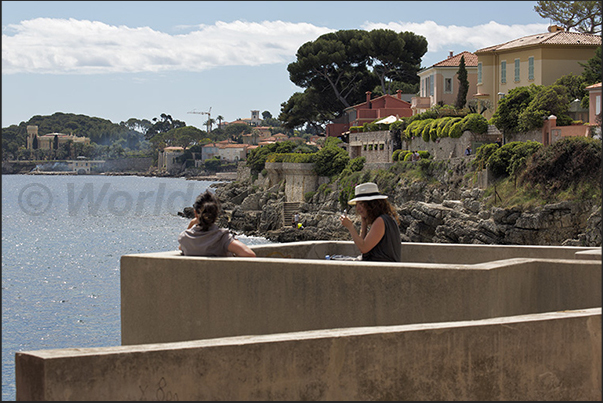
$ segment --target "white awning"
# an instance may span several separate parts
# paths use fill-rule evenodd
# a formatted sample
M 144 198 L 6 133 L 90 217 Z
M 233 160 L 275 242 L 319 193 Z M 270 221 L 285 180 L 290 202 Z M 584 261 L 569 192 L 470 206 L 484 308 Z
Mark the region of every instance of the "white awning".
M 390 124 L 398 120 L 399 120 L 396 116 L 392 115 L 389 116 L 374 123 L 381 124 Z

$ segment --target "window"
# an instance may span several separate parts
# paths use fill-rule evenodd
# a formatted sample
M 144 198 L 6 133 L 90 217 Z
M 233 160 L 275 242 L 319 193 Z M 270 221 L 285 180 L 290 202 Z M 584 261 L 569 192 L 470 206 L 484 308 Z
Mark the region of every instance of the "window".
M 478 84 L 482 84 L 482 62 L 478 63 L 478 79 L 477 77 Z
M 501 83 L 505 84 L 506 82 L 506 61 L 502 61 L 501 64 Z
M 520 59 L 515 59 L 515 79 L 514 77 L 515 82 L 519 82 L 520 80 Z
M 529 62 L 528 79 L 530 80 L 534 80 L 534 57 L 529 57 L 528 62 Z
M 445 81 L 445 93 L 452 93 L 452 79 L 450 78 L 446 78 Z
M 597 95 L 595 98 L 595 114 L 598 115 L 601 113 L 601 96 Z
M 434 75 L 431 75 L 430 78 L 430 95 L 433 96 L 434 94 Z

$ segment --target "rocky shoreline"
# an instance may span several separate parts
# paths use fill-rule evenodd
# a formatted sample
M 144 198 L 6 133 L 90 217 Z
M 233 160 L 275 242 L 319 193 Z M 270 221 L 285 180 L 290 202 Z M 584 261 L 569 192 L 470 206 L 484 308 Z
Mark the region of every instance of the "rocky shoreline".
M 601 246 L 601 206 L 588 201 L 582 202 L 565 201 L 528 209 L 512 208 L 485 208 L 483 199 L 484 190 L 472 187 L 465 174 L 468 168 L 467 164 L 452 170 L 435 185 L 418 182 L 399 183 L 389 196 L 400 218 L 400 231 L 403 242 L 523 245 Z M 266 188 L 257 183 L 235 181 L 233 182 L 212 184 L 226 212 L 219 225 L 249 236 L 262 236 L 274 242 L 289 242 L 313 240 L 351 240 L 348 232 L 339 222 L 341 210 L 338 200 L 338 183 L 330 183 L 326 192 L 318 192 L 308 201 L 299 205 L 299 212 L 303 228 L 298 230 L 289 225 L 284 226 L 282 217 L 285 200 L 284 184 Z M 353 208 L 348 212 L 359 228 Z M 181 215 L 193 214 L 190 209 Z

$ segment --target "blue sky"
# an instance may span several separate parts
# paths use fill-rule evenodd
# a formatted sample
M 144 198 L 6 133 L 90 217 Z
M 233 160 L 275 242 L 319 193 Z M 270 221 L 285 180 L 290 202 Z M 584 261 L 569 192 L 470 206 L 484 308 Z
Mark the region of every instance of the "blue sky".
M 50 115 L 56 112 L 82 114 L 110 120 L 115 123 L 134 118 L 150 120 L 164 113 L 201 129 L 208 116 L 187 112 L 211 110 L 211 117 L 223 116 L 226 121 L 250 117 L 251 110 L 269 111 L 276 118 L 282 105 L 294 92 L 303 91 L 288 79 L 287 65 L 295 60 L 295 53 L 303 43 L 314 40 L 324 33 L 345 29 L 391 29 L 397 32 L 408 31 L 427 37 L 429 47 L 421 66 L 428 67 L 446 58 L 450 52 L 472 51 L 527 35 L 545 32 L 551 21 L 541 18 L 534 10 L 534 1 L 255 1 L 2 1 L 2 128 L 25 121 L 36 115 Z

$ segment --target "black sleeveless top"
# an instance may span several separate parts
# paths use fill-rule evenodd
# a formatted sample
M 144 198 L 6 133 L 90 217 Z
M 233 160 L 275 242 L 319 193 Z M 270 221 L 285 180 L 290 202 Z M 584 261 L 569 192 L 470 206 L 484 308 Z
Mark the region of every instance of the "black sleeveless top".
M 399 228 L 396 221 L 390 216 L 386 214 L 380 216 L 383 220 L 385 224 L 385 231 L 384 235 L 377 245 L 367 253 L 362 254 L 362 261 L 376 261 L 397 262 L 401 262 L 401 240 Z

